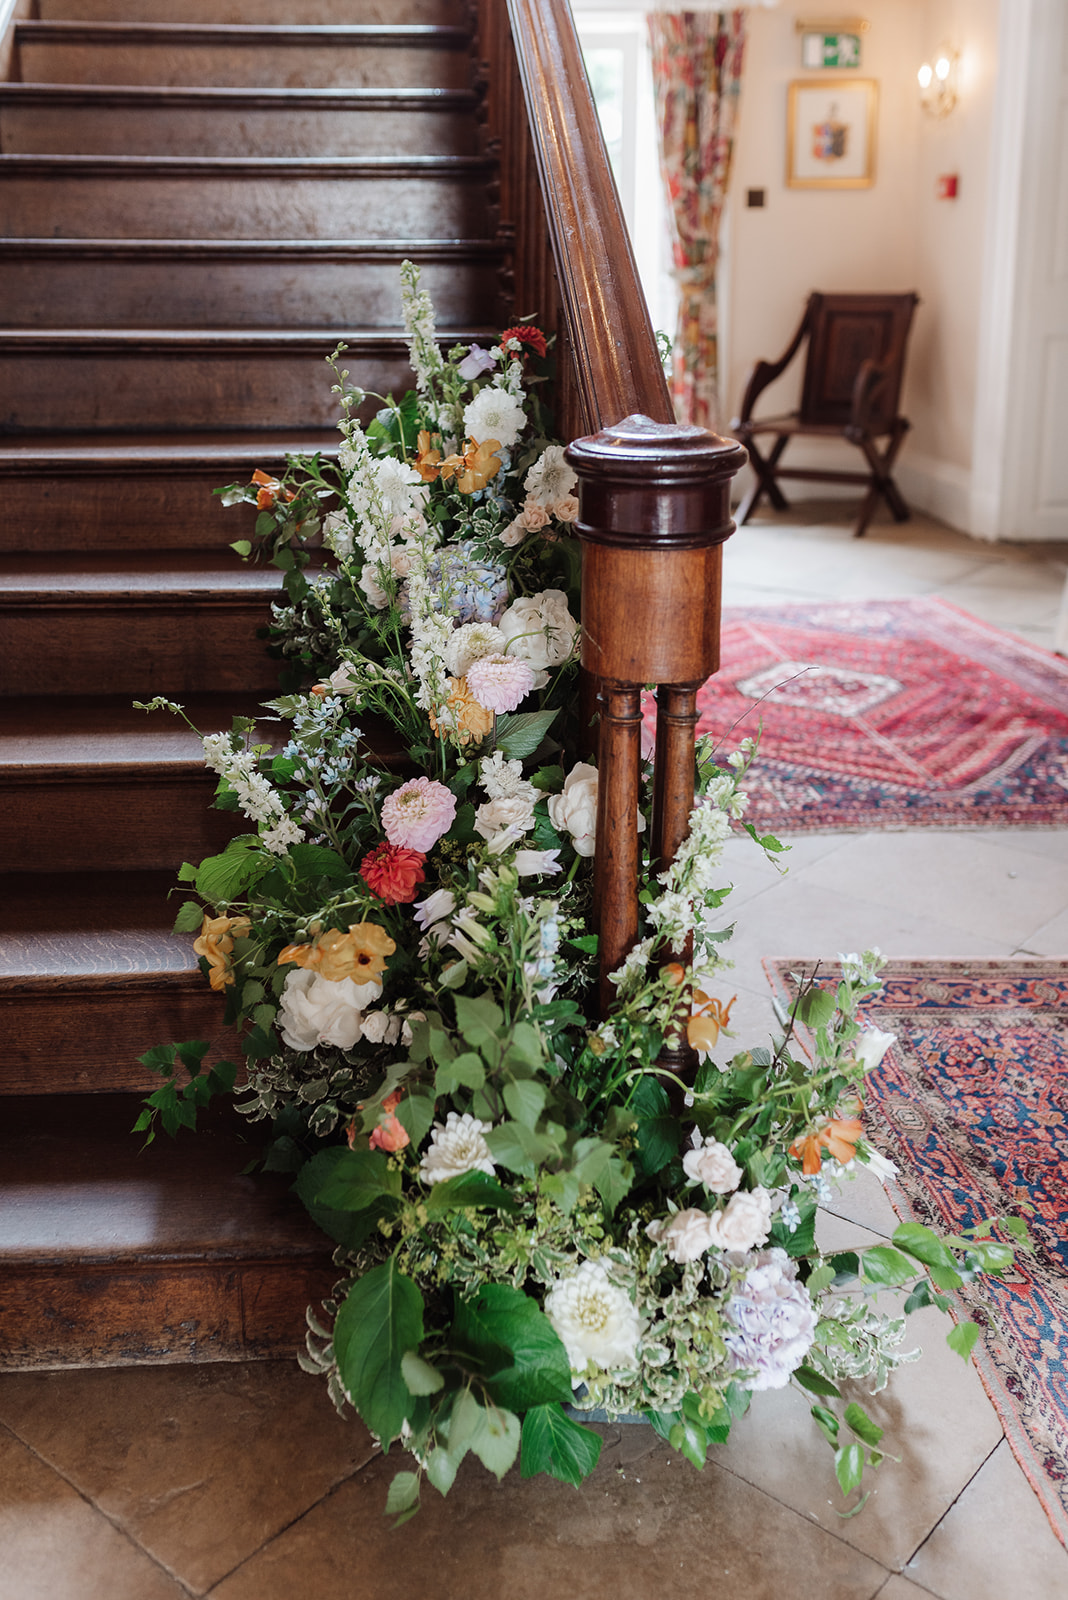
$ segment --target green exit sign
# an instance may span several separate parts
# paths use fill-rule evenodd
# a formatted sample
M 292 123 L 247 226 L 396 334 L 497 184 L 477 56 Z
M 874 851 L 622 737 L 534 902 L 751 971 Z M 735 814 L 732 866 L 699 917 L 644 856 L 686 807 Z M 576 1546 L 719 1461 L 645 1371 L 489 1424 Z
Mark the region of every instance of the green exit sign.
M 860 34 L 848 32 L 812 32 L 802 34 L 802 64 L 808 70 L 826 68 L 859 68 L 861 56 Z

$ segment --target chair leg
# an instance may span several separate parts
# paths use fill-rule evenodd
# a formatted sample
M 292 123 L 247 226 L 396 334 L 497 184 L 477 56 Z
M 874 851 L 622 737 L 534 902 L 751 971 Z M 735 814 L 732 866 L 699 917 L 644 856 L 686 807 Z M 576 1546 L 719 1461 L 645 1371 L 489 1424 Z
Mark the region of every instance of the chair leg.
M 854 529 L 854 537 L 862 537 L 873 514 L 878 497 L 882 496 L 895 521 L 902 522 L 910 519 L 911 511 L 892 478 L 891 470 L 908 427 L 899 422 L 895 425 L 885 452 L 880 453 L 871 438 L 867 436 L 855 441 L 864 454 L 872 473 L 871 483 L 860 509 Z
M 789 510 L 789 504 L 775 480 L 774 473 L 788 441 L 789 435 L 779 435 L 768 457 L 764 458 L 751 440 L 745 441 L 756 480 L 740 505 L 737 517 L 737 525 L 744 525 L 755 510 L 765 492 L 777 511 Z

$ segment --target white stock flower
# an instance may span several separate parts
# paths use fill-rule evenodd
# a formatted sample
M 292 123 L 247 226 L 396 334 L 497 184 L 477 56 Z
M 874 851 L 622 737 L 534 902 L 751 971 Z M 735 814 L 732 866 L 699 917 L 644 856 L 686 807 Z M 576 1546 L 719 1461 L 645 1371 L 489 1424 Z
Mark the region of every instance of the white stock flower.
M 341 560 L 346 560 L 352 555 L 354 546 L 354 534 L 346 513 L 341 510 L 334 510 L 327 514 L 322 523 L 322 544 Z
M 736 1190 L 744 1174 L 727 1146 L 710 1136 L 700 1141 L 695 1148 L 688 1150 L 683 1157 L 683 1168 L 691 1184 L 700 1183 L 711 1192 L 719 1194 L 729 1193 Z
M 382 994 L 382 984 L 375 980 L 359 985 L 353 979 L 329 980 L 309 969 L 296 969 L 287 974 L 278 1014 L 279 1031 L 285 1043 L 295 1050 L 310 1051 L 321 1045 L 332 1045 L 344 1050 L 351 1049 L 362 1035 L 364 1010 Z
M 664 1246 L 669 1257 L 681 1264 L 699 1259 L 712 1243 L 711 1224 L 713 1220 L 709 1213 L 697 1208 L 690 1208 L 678 1212 L 666 1219 L 655 1220 L 646 1227 L 646 1234 L 655 1244 Z
M 583 1261 L 574 1274 L 555 1283 L 545 1297 L 544 1310 L 565 1348 L 573 1373 L 583 1373 L 591 1362 L 605 1370 L 634 1367 L 643 1320 L 625 1291 L 611 1283 L 601 1262 Z
M 896 1035 L 891 1032 L 884 1032 L 873 1027 L 862 1032 L 853 1047 L 855 1060 L 866 1072 L 873 1070 L 881 1061 L 886 1053 L 896 1040 Z
M 547 589 L 536 595 L 519 597 L 507 608 L 497 624 L 507 642 L 505 647 L 509 654 L 527 660 L 536 672 L 560 665 L 570 657 L 573 651 L 579 625 L 571 615 L 564 590 Z
M 303 842 L 306 836 L 304 831 L 289 815 L 282 815 L 274 825 L 261 832 L 260 841 L 270 852 L 280 856 L 285 854 L 292 845 Z
M 478 443 L 494 440 L 506 450 L 516 443 L 526 424 L 527 420 L 521 401 L 494 383 L 481 390 L 464 409 L 463 424 L 467 437 Z
M 419 1174 L 424 1182 L 432 1185 L 471 1171 L 481 1171 L 492 1176 L 496 1169 L 483 1135 L 491 1130 L 492 1124 L 480 1121 L 469 1113 L 448 1112 L 445 1124 L 435 1123 L 420 1164 Z
M 710 1218 L 710 1243 L 723 1251 L 747 1251 L 765 1243 L 770 1232 L 772 1211 L 772 1195 L 765 1188 L 757 1187 L 750 1191 L 739 1191 L 734 1194 L 724 1210 L 712 1214 Z

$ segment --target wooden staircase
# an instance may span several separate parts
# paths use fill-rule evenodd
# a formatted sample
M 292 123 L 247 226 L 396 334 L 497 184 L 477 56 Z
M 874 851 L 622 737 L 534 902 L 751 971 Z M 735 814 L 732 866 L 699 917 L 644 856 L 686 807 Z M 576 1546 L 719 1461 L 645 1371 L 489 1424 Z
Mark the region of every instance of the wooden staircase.
M 396 270 L 406 256 L 419 262 L 449 344 L 531 312 L 559 334 L 558 427 L 571 436 L 639 410 L 665 422 L 671 411 L 565 0 L 168 0 L 6 0 L 8 81 L 0 83 L 0 392 L 0 996 L 0 1366 L 229 1359 L 296 1349 L 306 1306 L 332 1282 L 328 1252 L 278 1175 L 241 1175 L 257 1151 L 256 1131 L 231 1114 L 212 1117 L 208 1133 L 140 1150 L 130 1130 L 149 1078 L 136 1059 L 150 1044 L 202 1037 L 233 1053 L 187 939 L 169 934 L 176 866 L 220 847 L 233 820 L 213 811 L 198 740 L 178 723 L 132 710 L 131 699 L 179 698 L 204 732 L 222 728 L 275 690 L 275 671 L 256 635 L 276 590 L 274 569 L 243 567 L 227 546 L 249 530 L 210 490 L 280 464 L 287 450 L 331 449 L 339 436 L 325 357 L 344 336 L 354 379 L 381 394 L 410 387 Z

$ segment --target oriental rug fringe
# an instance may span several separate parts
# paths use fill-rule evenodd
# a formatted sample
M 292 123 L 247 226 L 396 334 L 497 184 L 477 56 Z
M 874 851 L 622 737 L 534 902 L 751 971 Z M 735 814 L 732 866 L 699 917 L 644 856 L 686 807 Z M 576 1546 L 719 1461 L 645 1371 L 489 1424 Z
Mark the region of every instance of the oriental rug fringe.
M 958 1292 L 982 1333 L 973 1356 L 1012 1449 L 1062 1543 L 1068 1544 L 1068 987 L 1068 962 L 1051 960 L 949 962 L 893 961 L 883 970 L 884 990 L 866 1012 L 867 1022 L 897 1035 L 897 1041 L 870 1078 L 864 1125 L 873 1144 L 896 1162 L 900 1172 L 886 1187 L 899 1217 L 949 1231 L 1010 1212 L 1024 1217 L 1035 1245 L 1034 1254 L 1021 1253 L 1006 1277 L 984 1279 Z M 764 963 L 778 999 L 787 1006 L 797 990 L 791 974 L 812 973 L 813 961 L 777 960 Z

